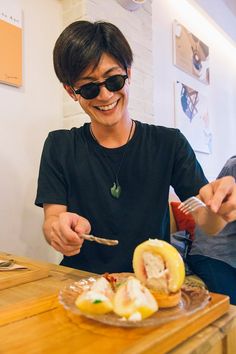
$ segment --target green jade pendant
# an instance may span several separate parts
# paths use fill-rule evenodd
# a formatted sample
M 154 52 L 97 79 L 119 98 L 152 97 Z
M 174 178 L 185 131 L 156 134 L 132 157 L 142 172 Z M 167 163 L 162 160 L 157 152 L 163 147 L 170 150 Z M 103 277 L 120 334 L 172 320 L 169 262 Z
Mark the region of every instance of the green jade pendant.
M 111 194 L 114 198 L 118 199 L 120 197 L 121 191 L 121 187 L 118 183 L 114 182 L 113 186 L 110 188 Z

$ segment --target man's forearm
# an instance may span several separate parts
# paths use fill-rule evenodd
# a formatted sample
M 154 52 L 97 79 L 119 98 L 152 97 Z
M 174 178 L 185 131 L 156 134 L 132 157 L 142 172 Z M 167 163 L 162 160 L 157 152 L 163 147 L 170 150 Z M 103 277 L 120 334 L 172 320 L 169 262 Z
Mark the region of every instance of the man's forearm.
M 53 216 L 53 215 L 49 217 L 46 217 L 48 218 L 44 221 L 43 228 L 43 232 L 46 240 L 50 245 L 51 243 L 51 235 L 52 227 L 52 223 L 58 220 L 58 216 Z

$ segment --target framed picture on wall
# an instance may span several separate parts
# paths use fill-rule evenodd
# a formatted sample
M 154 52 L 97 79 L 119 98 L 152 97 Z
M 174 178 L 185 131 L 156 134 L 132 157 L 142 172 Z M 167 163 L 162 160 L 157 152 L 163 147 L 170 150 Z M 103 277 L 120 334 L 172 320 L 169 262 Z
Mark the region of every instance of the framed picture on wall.
M 22 82 L 22 14 L 21 9 L 19 5 L 16 1 L 1 0 L 0 5 L 0 82 L 11 85 L 16 86 L 21 86 Z
M 210 127 L 210 123 L 209 118 L 207 97 L 202 94 L 198 91 L 188 86 L 181 82 L 177 81 L 175 84 L 175 126 L 183 133 L 190 143 L 192 147 L 195 151 L 201 152 L 209 154 L 212 153 L 212 133 Z
M 210 79 L 209 68 L 209 47 L 205 44 L 197 37 L 182 25 L 176 21 L 174 21 L 173 26 L 173 50 L 174 64 L 180 69 L 193 76 L 205 84 L 209 84 Z

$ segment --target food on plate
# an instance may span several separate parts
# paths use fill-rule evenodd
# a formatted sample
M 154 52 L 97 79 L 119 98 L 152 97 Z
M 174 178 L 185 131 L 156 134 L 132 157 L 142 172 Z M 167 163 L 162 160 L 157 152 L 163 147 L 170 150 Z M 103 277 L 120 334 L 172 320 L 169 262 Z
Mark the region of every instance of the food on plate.
M 76 299 L 75 303 L 79 310 L 85 313 L 92 314 L 97 314 L 95 315 L 104 314 L 110 312 L 113 308 L 113 301 L 114 293 L 109 282 L 103 277 L 100 277 L 89 287 L 82 292 Z
M 75 304 L 82 313 L 93 315 L 100 315 L 113 312 L 122 318 L 131 321 L 140 321 L 150 316 L 160 308 L 171 307 L 178 305 L 181 299 L 181 287 L 185 278 L 185 268 L 182 258 L 176 249 L 168 243 L 164 241 L 156 239 L 150 239 L 140 244 L 135 248 L 133 256 L 133 262 L 134 276 L 130 273 L 106 273 L 102 276 L 94 279 L 94 281 L 85 287 L 81 294 L 76 299 Z
M 119 286 L 115 294 L 113 302 L 113 311 L 118 315 L 132 321 L 139 321 L 148 317 L 158 310 L 158 306 L 156 301 L 154 297 L 151 293 L 139 280 L 132 276 L 130 276 L 124 283 Z
M 133 268 L 136 276 L 152 293 L 157 301 L 160 308 L 165 307 L 172 307 L 179 304 L 181 297 L 181 287 L 185 278 L 185 269 L 183 259 L 177 250 L 170 244 L 164 241 L 156 239 L 150 239 L 140 244 L 135 248 L 133 256 Z
M 121 285 L 125 282 L 126 282 L 128 277 L 130 276 L 134 276 L 134 274 L 132 273 L 123 272 L 121 273 L 104 273 L 103 276 L 106 280 L 107 279 L 110 284 L 113 291 L 116 292 L 116 291 L 120 285 Z
M 110 274 L 106 273 L 105 275 L 98 278 L 95 278 L 92 284 L 87 283 L 82 292 L 76 299 L 75 304 L 82 313 L 92 315 L 103 315 L 112 311 L 124 320 L 135 321 L 139 321 L 148 317 L 158 310 L 158 306 L 154 297 L 151 293 L 139 280 L 127 273 L 119 273 Z

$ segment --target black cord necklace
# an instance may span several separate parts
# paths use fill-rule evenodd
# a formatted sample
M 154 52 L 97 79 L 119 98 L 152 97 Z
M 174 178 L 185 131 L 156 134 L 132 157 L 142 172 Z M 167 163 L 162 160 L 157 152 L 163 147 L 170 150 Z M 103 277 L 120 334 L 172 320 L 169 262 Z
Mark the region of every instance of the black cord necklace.
M 115 181 L 110 189 L 111 196 L 117 199 L 120 197 L 122 189 L 121 188 L 118 177 L 125 157 L 126 155 L 127 150 L 127 146 L 126 146 L 122 155 L 117 171 L 118 172 L 115 172 L 112 166 L 110 166 L 114 175 L 115 179 Z M 126 144 L 128 143 L 131 137 L 131 135 L 133 128 L 134 122 L 132 119 L 132 122 L 130 130 Z M 91 123 L 90 125 L 90 132 L 94 140 L 100 145 L 92 130 Z M 105 155 L 106 159 L 107 158 L 109 157 Z

